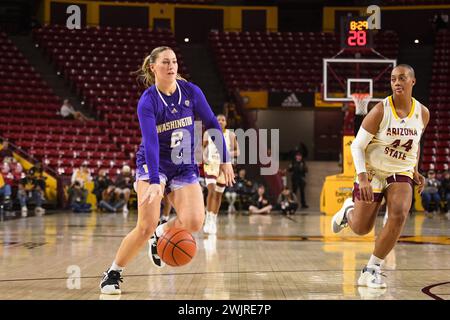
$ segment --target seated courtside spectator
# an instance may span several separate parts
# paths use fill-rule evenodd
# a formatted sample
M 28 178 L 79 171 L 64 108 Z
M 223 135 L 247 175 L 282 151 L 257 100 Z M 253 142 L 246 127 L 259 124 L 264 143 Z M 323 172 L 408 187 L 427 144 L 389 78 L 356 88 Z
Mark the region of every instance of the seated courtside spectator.
M 236 207 L 235 209 L 234 203 L 236 202 L 237 194 L 236 189 L 233 184 L 233 186 L 229 187 L 226 188 L 224 194 L 226 199 L 228 203 L 228 210 L 227 210 L 229 214 L 236 212 Z
M 23 168 L 21 164 L 21 163 L 13 161 L 9 165 L 11 169 L 10 173 L 12 177 L 11 182 L 12 189 L 13 193 L 13 197 L 16 194 L 19 186 L 20 179 L 24 177 L 25 175 Z
M 79 181 L 82 188 L 85 188 L 85 184 L 93 180 L 89 170 L 87 161 L 84 161 L 79 169 L 75 169 L 72 175 L 71 179 L 71 183 L 72 185 L 76 182 L 74 181 Z
M 32 177 L 37 188 L 39 188 L 43 195 L 45 194 L 46 184 L 46 178 L 44 175 L 44 171 L 41 162 L 37 162 L 34 167 L 30 168 L 29 171 L 30 176 Z
M 26 217 L 28 212 L 27 203 L 31 200 L 36 204 L 35 213 L 37 215 L 43 215 L 46 209 L 42 208 L 42 204 L 45 198 L 44 197 L 43 191 L 39 185 L 37 184 L 32 175 L 28 172 L 19 182 L 18 194 L 17 195 L 21 207 L 21 211 L 22 217 Z
M 4 208 L 8 211 L 10 211 L 12 207 L 12 202 L 11 198 L 12 194 L 12 188 L 11 186 L 6 179 L 7 178 L 3 175 L 7 175 L 3 171 L 0 171 L 0 203 L 4 205 Z
M 121 172 L 116 178 L 115 184 L 116 188 L 115 189 L 115 193 L 116 199 L 124 199 L 123 212 L 124 214 L 128 214 L 128 210 L 127 206 L 133 186 L 134 181 L 131 172 L 131 168 L 127 165 L 123 165 Z
M 12 211 L 13 207 L 13 201 L 14 197 L 17 193 L 18 185 L 21 178 L 22 171 L 22 167 L 20 163 L 16 162 L 14 158 L 9 158 L 9 160 L 5 160 L 8 159 L 6 158 L 1 167 L 0 178 L 0 202 L 2 202 L 6 211 Z M 3 183 L 2 185 L 1 179 L 3 179 Z M 12 162 L 7 162 L 10 160 Z
M 429 170 L 425 183 L 424 189 L 421 195 L 422 200 L 422 204 L 427 214 L 431 214 L 439 208 L 440 200 L 439 190 L 440 186 L 440 181 L 436 179 L 436 174 L 434 170 Z M 432 209 L 431 204 L 432 200 L 434 202 L 434 206 Z
M 80 182 L 79 181 L 75 181 L 73 185 L 70 187 L 68 192 L 69 194 L 69 199 L 70 207 L 74 213 L 90 213 L 91 211 L 91 204 L 87 203 L 87 190 L 83 188 L 82 187 Z
M 106 211 L 106 212 L 110 212 L 115 213 L 121 209 L 125 206 L 125 201 L 123 198 L 117 197 L 117 195 L 115 191 L 116 187 L 112 185 L 107 188 L 107 189 L 103 191 L 102 198 L 102 199 L 99 204 L 98 207 Z M 124 213 L 123 211 L 124 216 L 126 215 L 125 211 Z
M 286 186 L 285 186 L 282 191 L 279 195 L 277 201 L 279 208 L 282 212 L 282 213 L 287 215 L 291 214 L 295 214 L 296 211 L 298 207 L 298 204 L 296 195 Z
M 113 181 L 109 178 L 107 169 L 100 169 L 99 172 L 98 176 L 94 178 L 94 187 L 93 192 L 96 197 L 97 203 L 98 205 L 102 199 L 102 192 L 108 188 L 108 186 L 114 185 Z
M 443 209 L 448 213 L 446 214 L 450 214 L 450 173 L 449 171 L 445 171 L 441 180 L 441 188 L 440 186 L 441 199 L 445 201 L 447 206 Z
M 272 210 L 272 206 L 267 198 L 265 194 L 265 189 L 264 185 L 260 185 L 257 190 L 257 192 L 252 198 L 251 204 L 249 207 L 249 213 L 252 214 L 270 214 L 271 210 Z
M 256 190 L 255 188 L 256 186 L 252 181 L 246 178 L 246 169 L 242 168 L 238 170 L 238 176 L 237 176 L 235 181 L 234 190 L 236 191 L 240 206 L 240 209 L 245 208 L 247 208 L 251 201 L 251 197 L 255 194 Z

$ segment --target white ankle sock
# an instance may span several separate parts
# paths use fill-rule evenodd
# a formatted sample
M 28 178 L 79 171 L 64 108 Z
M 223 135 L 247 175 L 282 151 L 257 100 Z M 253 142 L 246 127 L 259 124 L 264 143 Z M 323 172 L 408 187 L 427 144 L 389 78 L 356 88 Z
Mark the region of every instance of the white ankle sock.
M 123 271 L 123 267 L 120 266 L 115 263 L 115 262 L 114 260 L 111 266 L 108 271 L 112 270 L 117 271 L 121 273 Z
M 160 237 L 164 234 L 165 230 L 164 229 L 165 223 L 164 223 L 162 224 L 161 224 L 157 227 L 155 232 L 157 237 L 159 238 Z
M 381 265 L 384 260 L 385 259 L 381 259 L 373 255 L 372 254 L 367 265 Z
M 352 201 L 347 205 L 345 213 L 344 218 L 347 219 L 347 216 L 349 212 L 353 210 L 354 206 L 354 202 Z M 352 209 L 347 209 L 347 208 L 351 208 Z

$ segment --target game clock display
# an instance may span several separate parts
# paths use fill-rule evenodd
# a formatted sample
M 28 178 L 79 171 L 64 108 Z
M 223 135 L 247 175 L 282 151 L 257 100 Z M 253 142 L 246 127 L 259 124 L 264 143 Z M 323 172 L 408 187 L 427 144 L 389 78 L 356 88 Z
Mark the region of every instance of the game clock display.
M 345 17 L 341 21 L 341 47 L 348 49 L 368 49 L 372 48 L 372 32 L 368 27 L 368 23 L 366 18 Z

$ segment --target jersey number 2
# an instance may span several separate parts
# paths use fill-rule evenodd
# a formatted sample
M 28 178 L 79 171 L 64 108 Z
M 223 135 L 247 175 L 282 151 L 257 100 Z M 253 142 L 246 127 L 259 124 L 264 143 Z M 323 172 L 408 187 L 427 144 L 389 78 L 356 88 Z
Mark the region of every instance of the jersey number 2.
M 172 148 L 176 147 L 180 145 L 182 140 L 183 140 L 183 131 L 174 131 L 171 136 L 171 143 L 170 147 Z M 181 149 L 177 157 L 178 159 L 182 158 L 183 154 L 183 152 Z
M 183 139 L 183 132 L 181 131 L 174 131 L 172 134 L 171 139 L 171 143 L 170 148 L 178 147 Z

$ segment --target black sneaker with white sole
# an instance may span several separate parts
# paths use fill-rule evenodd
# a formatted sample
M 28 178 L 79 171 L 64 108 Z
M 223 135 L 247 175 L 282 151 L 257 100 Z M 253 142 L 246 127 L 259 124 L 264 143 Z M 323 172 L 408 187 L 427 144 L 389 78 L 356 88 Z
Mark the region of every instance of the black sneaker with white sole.
M 120 286 L 119 282 L 123 282 L 122 280 L 121 273 L 117 271 L 113 270 L 108 271 L 104 272 L 104 276 L 100 284 L 101 293 L 104 294 L 121 294 Z
M 157 268 L 161 268 L 165 266 L 165 264 L 160 257 L 157 252 L 157 244 L 159 239 L 160 238 L 156 236 L 156 232 L 155 232 L 148 242 L 149 242 L 149 246 L 148 255 L 150 260 Z

